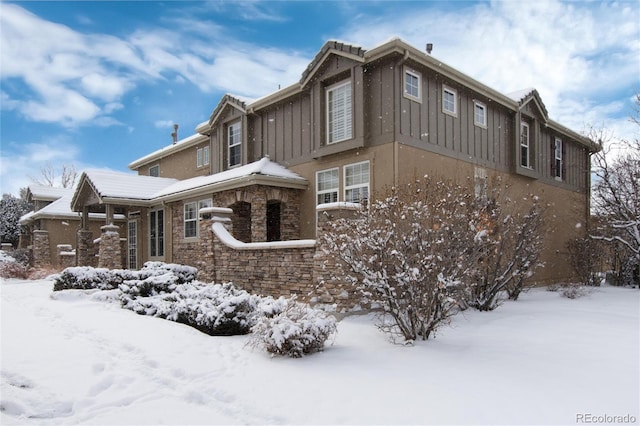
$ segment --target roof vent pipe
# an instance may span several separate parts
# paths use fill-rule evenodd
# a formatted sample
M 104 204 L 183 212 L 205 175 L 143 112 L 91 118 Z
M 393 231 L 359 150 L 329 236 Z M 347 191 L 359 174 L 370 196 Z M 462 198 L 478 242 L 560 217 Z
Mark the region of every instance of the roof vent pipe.
M 432 54 L 431 53 L 433 49 L 433 43 L 427 43 L 426 46 L 426 51 L 428 54 Z
M 176 144 L 178 140 L 178 129 L 179 125 L 178 124 L 174 124 L 173 127 L 174 128 L 174 132 L 171 133 L 172 139 L 173 144 Z

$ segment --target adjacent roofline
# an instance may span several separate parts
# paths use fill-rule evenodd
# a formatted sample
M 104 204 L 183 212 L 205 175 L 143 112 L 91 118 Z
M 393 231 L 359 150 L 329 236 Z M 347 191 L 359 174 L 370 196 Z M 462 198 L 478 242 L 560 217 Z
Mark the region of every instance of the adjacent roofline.
M 131 170 L 136 170 L 142 166 L 159 160 L 178 151 L 186 149 L 208 140 L 208 136 L 204 134 L 196 133 L 173 144 L 162 148 L 132 162 L 127 166 Z
M 216 123 L 218 119 L 224 110 L 227 105 L 231 106 L 237 109 L 242 113 L 246 113 L 246 101 L 237 96 L 226 93 L 219 102 L 216 107 L 213 111 L 209 119 L 209 125 L 211 126 Z

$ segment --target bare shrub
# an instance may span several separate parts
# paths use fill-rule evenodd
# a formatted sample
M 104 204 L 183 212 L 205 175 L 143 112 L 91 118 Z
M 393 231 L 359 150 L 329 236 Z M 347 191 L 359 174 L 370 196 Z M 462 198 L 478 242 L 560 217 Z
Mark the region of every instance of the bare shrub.
M 600 281 L 597 273 L 596 262 L 598 257 L 601 253 L 601 244 L 597 240 L 588 237 L 584 238 L 575 238 L 567 242 L 567 248 L 569 252 L 569 259 L 573 270 L 579 280 L 580 284 L 587 286 L 600 286 Z

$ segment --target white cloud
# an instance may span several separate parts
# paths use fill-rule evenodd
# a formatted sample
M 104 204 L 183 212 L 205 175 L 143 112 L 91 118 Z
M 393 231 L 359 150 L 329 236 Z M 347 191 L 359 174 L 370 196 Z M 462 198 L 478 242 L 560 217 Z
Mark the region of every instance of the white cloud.
M 174 120 L 158 120 L 154 122 L 154 126 L 157 128 L 173 128 L 173 126 L 175 122 Z

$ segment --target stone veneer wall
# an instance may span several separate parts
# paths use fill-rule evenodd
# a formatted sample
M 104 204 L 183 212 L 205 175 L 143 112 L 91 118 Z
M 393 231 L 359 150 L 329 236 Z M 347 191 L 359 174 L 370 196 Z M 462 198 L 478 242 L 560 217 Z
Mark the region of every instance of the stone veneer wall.
M 268 201 L 276 200 L 282 202 L 281 213 L 281 240 L 297 240 L 300 235 L 299 216 L 300 190 L 254 185 L 240 190 L 231 190 L 218 193 L 212 195 L 213 205 L 229 208 L 239 202 L 251 203 L 251 229 L 230 230 L 238 240 L 257 242 L 263 242 L 267 240 L 266 223 L 266 208 Z M 172 262 L 196 267 L 200 272 L 200 279 L 210 280 L 213 275 L 209 271 L 212 254 L 203 248 L 211 246 L 211 223 L 207 220 L 199 220 L 199 234 L 197 238 L 184 239 L 184 202 L 178 202 L 171 205 L 172 213 L 172 222 L 171 226 L 173 250 L 173 257 Z M 243 225 L 232 215 L 234 226 Z
M 76 265 L 79 266 L 97 266 L 97 260 L 95 255 L 95 251 L 93 233 L 90 231 L 81 229 L 77 231 L 77 236 Z
M 101 227 L 102 233 L 100 241 L 98 267 L 112 269 L 122 269 L 122 258 L 120 237 L 118 232 L 119 228 L 118 226 L 112 224 Z
M 299 300 L 315 305 L 321 305 L 341 312 L 345 312 L 363 307 L 360 295 L 347 284 L 333 279 L 331 271 L 334 265 L 318 242 L 313 240 L 291 241 L 276 243 L 243 243 L 231 237 L 232 231 L 231 209 L 216 208 L 214 212 L 205 214 L 200 223 L 201 251 L 203 262 L 199 270 L 199 279 L 219 283 L 232 282 L 237 286 L 253 293 L 275 297 L 296 295 Z M 327 222 L 338 217 L 353 216 L 353 210 L 336 207 L 336 210 L 327 209 L 321 212 L 321 230 L 326 228 Z M 214 224 L 218 224 L 216 230 L 212 229 Z M 221 224 L 226 231 L 219 229 Z
M 34 230 L 33 233 L 33 266 L 37 268 L 41 267 L 50 266 L 52 261 L 51 256 L 49 242 L 49 236 L 48 231 L 44 230 Z

